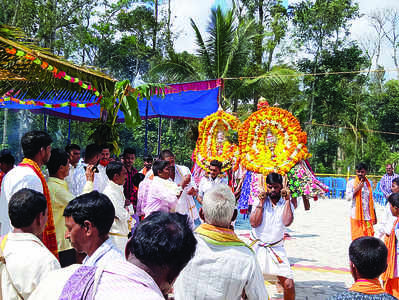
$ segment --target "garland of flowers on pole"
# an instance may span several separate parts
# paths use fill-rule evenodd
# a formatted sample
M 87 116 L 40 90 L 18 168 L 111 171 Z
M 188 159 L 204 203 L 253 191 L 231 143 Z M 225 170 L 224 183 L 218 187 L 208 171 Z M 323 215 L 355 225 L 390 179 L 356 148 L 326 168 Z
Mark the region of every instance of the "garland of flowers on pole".
M 230 130 L 237 131 L 240 125 L 240 121 L 236 117 L 221 110 L 206 117 L 199 123 L 198 128 L 199 134 L 193 154 L 194 159 L 200 168 L 207 171 L 209 170 L 209 165 L 212 160 L 219 160 L 222 164 L 222 173 L 232 168 L 235 170 L 239 167 L 239 148 L 236 144 L 228 142 L 226 135 Z M 224 138 L 223 142 L 217 142 L 218 134 L 223 134 Z
M 90 91 L 92 91 L 97 98 L 94 102 L 90 103 L 79 103 L 67 102 L 59 104 L 49 104 L 39 101 L 23 101 L 16 98 L 10 96 L 10 93 L 6 94 L 2 99 L 4 101 L 13 101 L 22 104 L 35 105 L 50 108 L 65 107 L 69 106 L 83 108 L 89 107 L 98 104 L 102 98 L 102 96 L 96 88 L 90 84 L 86 84 L 78 78 L 70 76 L 63 71 L 60 70 L 41 59 L 23 51 L 15 48 L 6 48 L 5 50 L 8 54 L 16 56 L 31 61 L 36 64 L 40 66 L 42 69 L 53 73 L 54 78 L 63 79 L 72 83 L 77 84 L 83 89 Z
M 283 109 L 276 107 L 270 107 L 267 103 L 259 106 L 259 110 L 253 113 L 248 119 L 244 121 L 239 129 L 239 136 L 240 156 L 242 165 L 248 170 L 265 175 L 274 172 L 284 175 L 301 160 L 305 159 L 310 156 L 306 147 L 307 137 L 306 132 L 302 131 L 299 121 L 289 112 Z M 276 139 L 273 146 L 272 151 L 268 141 L 269 135 Z

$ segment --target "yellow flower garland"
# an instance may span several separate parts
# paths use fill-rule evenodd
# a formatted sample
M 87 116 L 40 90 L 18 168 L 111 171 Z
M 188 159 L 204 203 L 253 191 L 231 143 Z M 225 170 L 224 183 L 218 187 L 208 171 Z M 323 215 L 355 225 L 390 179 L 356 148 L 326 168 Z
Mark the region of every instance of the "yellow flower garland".
M 237 169 L 239 164 L 239 147 L 236 145 L 229 142 L 225 139 L 222 145 L 218 145 L 217 140 L 217 135 L 220 128 L 226 133 L 230 130 L 239 130 L 240 122 L 236 117 L 221 110 L 220 110 L 204 118 L 198 125 L 199 136 L 197 140 L 193 155 L 194 158 L 199 167 L 207 171 L 209 170 L 209 163 L 213 160 L 217 160 L 223 163 L 221 172 L 223 172 L 231 168 Z
M 248 170 L 265 175 L 274 172 L 284 175 L 298 162 L 310 156 L 305 145 L 307 141 L 307 134 L 302 130 L 298 121 L 291 113 L 283 109 L 276 107 L 263 106 L 261 109 L 251 115 L 241 126 L 239 130 L 239 136 L 240 156 L 242 165 Z M 269 147 L 266 143 L 267 131 L 269 129 L 272 135 L 277 138 L 273 156 Z

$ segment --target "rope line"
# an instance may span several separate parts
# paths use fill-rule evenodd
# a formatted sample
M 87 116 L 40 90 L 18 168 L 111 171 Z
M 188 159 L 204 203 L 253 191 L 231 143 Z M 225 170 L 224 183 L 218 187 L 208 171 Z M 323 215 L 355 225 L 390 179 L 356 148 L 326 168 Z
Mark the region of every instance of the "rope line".
M 332 75 L 351 74 L 372 73 L 394 72 L 399 72 L 399 68 L 395 68 L 393 69 L 380 69 L 370 70 L 348 71 L 331 72 L 311 73 L 307 73 L 285 74 L 281 74 L 275 75 L 271 74 L 258 76 L 238 77 L 231 77 L 223 78 L 223 80 L 238 80 L 263 78 L 274 77 L 300 77 L 313 76 Z
M 327 127 L 334 128 L 339 128 L 353 130 L 353 128 L 344 126 L 333 125 L 327 124 L 322 124 L 314 122 L 305 122 L 305 124 L 313 126 Z M 397 132 L 393 132 L 381 131 L 369 129 L 356 129 L 356 131 L 360 131 L 377 133 L 393 135 L 399 135 L 399 133 Z

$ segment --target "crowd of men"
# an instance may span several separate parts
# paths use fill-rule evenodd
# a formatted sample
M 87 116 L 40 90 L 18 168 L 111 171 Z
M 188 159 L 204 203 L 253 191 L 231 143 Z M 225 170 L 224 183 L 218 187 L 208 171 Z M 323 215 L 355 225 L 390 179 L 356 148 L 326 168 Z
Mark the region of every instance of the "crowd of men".
M 52 139 L 45 131 L 30 131 L 22 137 L 21 142 L 24 158 L 15 168 L 12 154 L 8 150 L 0 153 L 1 184 L 0 201 L 0 274 L 2 299 L 112 299 L 169 299 L 269 299 L 263 279 L 274 275 L 283 288 L 285 300 L 296 299 L 293 275 L 284 246 L 284 229 L 294 221 L 294 208 L 288 189 L 284 187 L 282 175 L 272 173 L 264 178 L 264 185 L 256 198 L 251 216 L 251 246 L 244 243 L 234 232 L 234 222 L 237 216 L 236 198 L 222 171 L 222 162 L 212 161 L 209 167 L 209 173 L 202 178 L 198 186 L 193 182 L 189 168 L 175 163 L 175 155 L 169 150 L 161 151 L 159 158 L 145 157 L 143 170 L 134 169 L 136 154 L 133 148 L 126 148 L 119 159 L 111 157 L 110 149 L 92 144 L 86 146 L 82 159 L 80 146 L 72 144 L 63 149 L 51 149 Z M 371 291 L 382 299 L 393 299 L 379 285 L 377 277 L 388 268 L 383 277 L 391 294 L 396 288 L 396 229 L 399 212 L 399 194 L 388 195 L 393 223 L 387 237 L 388 248 L 377 239 L 363 236 L 371 234 L 375 214 L 369 213 L 372 209 L 364 166 L 346 191 L 354 203 L 352 232 L 357 234 L 349 250 L 352 274 L 356 282 L 350 291 L 333 299 L 364 299 L 347 297 L 368 296 Z M 195 200 L 202 204 L 198 211 Z M 357 195 L 362 188 L 361 197 Z
M 361 270 L 358 266 L 354 267 L 353 264 L 360 262 L 362 258 L 351 256 L 351 247 L 350 251 L 351 268 L 355 283 L 353 287 L 355 291 L 364 293 L 363 297 L 355 299 L 397 299 L 399 296 L 398 248 L 399 228 L 399 175 L 395 174 L 392 164 L 386 165 L 386 173 L 379 182 L 379 186 L 384 196 L 386 203 L 383 212 L 377 221 L 377 215 L 374 203 L 372 186 L 367 176 L 367 165 L 364 163 L 359 163 L 356 167 L 356 176 L 347 182 L 345 197 L 351 204 L 350 221 L 351 227 L 352 245 L 361 245 L 359 240 L 366 240 L 370 243 L 375 243 L 376 249 L 374 253 L 370 253 L 367 269 Z M 353 299 L 349 293 L 332 299 Z M 371 256 L 378 253 L 384 258 L 379 263 L 377 258 L 372 259 Z M 365 276 L 367 272 L 374 275 Z M 378 245 L 374 237 L 378 238 Z M 380 284 L 379 277 L 383 285 Z

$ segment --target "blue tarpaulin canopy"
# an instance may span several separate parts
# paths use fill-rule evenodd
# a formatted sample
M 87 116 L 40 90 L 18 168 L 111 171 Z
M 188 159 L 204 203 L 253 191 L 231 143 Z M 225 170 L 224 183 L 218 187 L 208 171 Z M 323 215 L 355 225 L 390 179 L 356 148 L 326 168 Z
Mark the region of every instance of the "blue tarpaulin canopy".
M 172 84 L 167 86 L 164 97 L 154 96 L 149 99 L 138 100 L 139 113 L 142 118 L 151 118 L 155 117 L 170 118 L 201 119 L 208 115 L 217 111 L 218 107 L 218 96 L 221 85 L 221 80 L 215 80 L 176 84 Z M 35 113 L 44 113 L 62 118 L 81 121 L 91 121 L 100 117 L 100 104 L 95 102 L 97 97 L 87 92 L 72 92 L 60 90 L 56 93 L 45 96 L 42 95 L 35 99 L 26 98 L 22 95 L 17 96 L 20 101 L 14 101 L 9 99 L 1 99 L 3 108 L 14 109 L 28 109 Z M 119 112 L 119 122 L 123 121 L 123 113 Z M 59 105 L 62 107 L 44 107 L 50 104 L 51 106 Z M 148 103 L 148 113 L 146 114 L 147 101 Z M 30 100 L 35 104 L 28 104 Z M 19 104 L 22 100 L 24 104 Z M 87 107 L 78 107 L 83 105 Z

